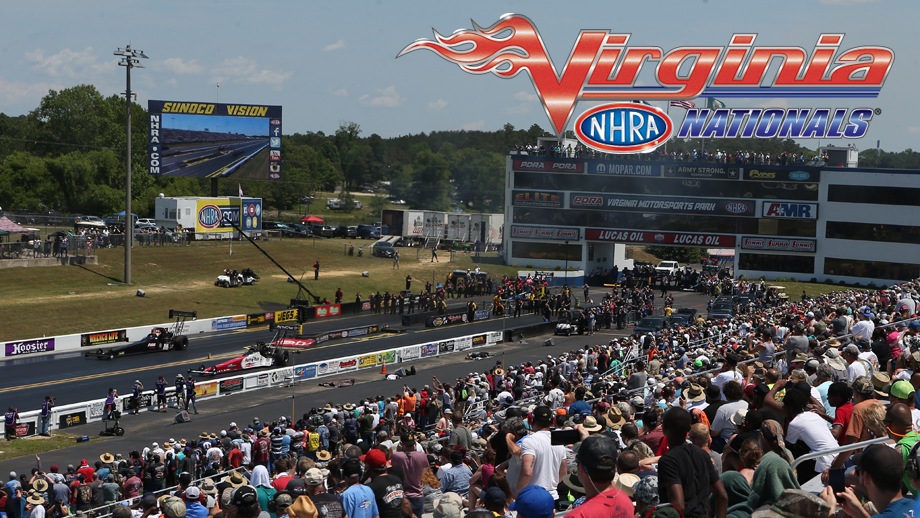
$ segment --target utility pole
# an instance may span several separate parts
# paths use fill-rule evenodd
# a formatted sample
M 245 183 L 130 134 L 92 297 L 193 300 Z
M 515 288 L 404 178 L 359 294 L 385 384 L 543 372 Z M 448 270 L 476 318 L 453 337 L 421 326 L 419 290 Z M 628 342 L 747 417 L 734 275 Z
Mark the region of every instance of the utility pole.
M 125 194 L 125 231 L 124 284 L 132 284 L 131 269 L 131 253 L 133 244 L 134 224 L 132 213 L 132 188 L 131 184 L 132 166 L 132 150 L 131 113 L 132 103 L 131 80 L 131 69 L 136 68 L 143 68 L 138 58 L 148 59 L 142 50 L 132 49 L 131 44 L 123 48 L 117 48 L 113 55 L 121 57 L 118 65 L 126 67 L 126 89 L 125 93 L 126 103 L 126 171 Z

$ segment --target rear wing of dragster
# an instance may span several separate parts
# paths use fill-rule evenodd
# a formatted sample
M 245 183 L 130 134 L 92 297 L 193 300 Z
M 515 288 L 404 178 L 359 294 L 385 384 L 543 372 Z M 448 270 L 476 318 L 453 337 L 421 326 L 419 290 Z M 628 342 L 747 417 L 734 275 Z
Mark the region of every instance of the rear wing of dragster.
M 234 222 L 226 216 L 222 219 L 229 224 L 243 236 L 264 255 L 286 275 L 289 282 L 292 282 L 298 285 L 300 291 L 297 298 L 300 299 L 300 293 L 306 292 L 313 300 L 315 305 L 321 304 L 323 299 L 314 294 L 304 285 L 289 272 L 259 245 Z

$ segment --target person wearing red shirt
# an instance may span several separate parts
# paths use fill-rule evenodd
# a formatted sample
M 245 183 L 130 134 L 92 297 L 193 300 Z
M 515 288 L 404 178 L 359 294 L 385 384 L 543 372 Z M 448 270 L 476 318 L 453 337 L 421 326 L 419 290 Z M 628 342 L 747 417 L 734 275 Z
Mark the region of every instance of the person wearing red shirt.
M 84 480 L 88 481 L 92 481 L 95 471 L 93 467 L 89 466 L 86 459 L 82 459 L 80 465 L 77 469 L 77 473 L 84 475 Z
M 828 404 L 835 408 L 835 416 L 832 418 L 822 413 L 817 414 L 832 424 L 831 433 L 841 446 L 853 442 L 853 438 L 846 435 L 845 432 L 849 425 L 854 408 L 852 400 L 853 392 L 849 385 L 843 382 L 834 382 L 828 388 L 827 396 Z
M 567 518 L 591 518 L 603 516 L 613 518 L 632 518 L 636 515 L 634 505 L 627 495 L 617 489 L 613 483 L 616 470 L 617 447 L 613 439 L 604 435 L 591 435 L 583 440 L 576 455 L 577 476 L 580 483 L 585 489 L 586 501 L 568 513 Z
M 237 442 L 233 442 L 230 451 L 227 456 L 229 465 L 231 469 L 236 469 L 242 466 L 244 455 Z

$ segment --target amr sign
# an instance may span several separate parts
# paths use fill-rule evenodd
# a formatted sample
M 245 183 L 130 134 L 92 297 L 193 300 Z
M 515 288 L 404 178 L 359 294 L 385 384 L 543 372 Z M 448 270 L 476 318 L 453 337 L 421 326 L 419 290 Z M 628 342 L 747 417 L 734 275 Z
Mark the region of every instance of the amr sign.
M 764 201 L 762 207 L 761 216 L 767 218 L 802 219 L 816 219 L 818 210 L 817 204 L 786 202 L 772 202 Z

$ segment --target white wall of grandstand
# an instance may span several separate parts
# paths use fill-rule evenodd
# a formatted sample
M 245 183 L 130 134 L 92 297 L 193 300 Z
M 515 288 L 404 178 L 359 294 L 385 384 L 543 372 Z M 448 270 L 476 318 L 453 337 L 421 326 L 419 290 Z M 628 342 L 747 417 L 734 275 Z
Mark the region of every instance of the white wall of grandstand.
M 882 286 L 920 276 L 920 202 L 920 171 L 858 167 L 855 148 L 832 148 L 828 162 L 814 160 L 803 163 L 773 164 L 677 161 L 658 156 L 594 155 L 586 158 L 516 151 L 506 157 L 505 263 L 547 269 L 564 268 L 584 269 L 587 274 L 632 265 L 626 258 L 625 244 L 735 249 L 734 276 L 751 278 L 812 280 Z

